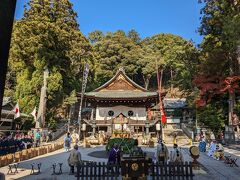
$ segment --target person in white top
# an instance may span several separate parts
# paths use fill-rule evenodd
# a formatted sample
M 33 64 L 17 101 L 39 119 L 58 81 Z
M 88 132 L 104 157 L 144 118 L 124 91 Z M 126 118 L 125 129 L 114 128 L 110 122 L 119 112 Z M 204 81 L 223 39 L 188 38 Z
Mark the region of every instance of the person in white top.
M 70 135 L 69 131 L 64 139 L 64 147 L 67 153 L 70 149 L 71 147 L 71 142 L 72 140 L 70 136 Z
M 185 162 L 184 161 L 183 154 L 182 153 L 180 149 L 179 149 L 177 144 L 174 144 L 173 149 L 173 151 L 171 151 L 170 156 L 170 162 L 177 163 Z
M 216 149 L 216 144 L 217 146 L 216 140 L 213 140 L 210 145 L 208 151 L 208 156 L 213 156 L 213 154 Z

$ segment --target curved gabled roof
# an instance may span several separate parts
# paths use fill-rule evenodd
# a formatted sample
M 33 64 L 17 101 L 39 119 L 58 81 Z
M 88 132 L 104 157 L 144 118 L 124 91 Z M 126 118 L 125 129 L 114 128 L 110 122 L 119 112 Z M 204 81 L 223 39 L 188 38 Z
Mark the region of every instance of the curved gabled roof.
M 120 69 L 116 72 L 115 76 L 108 81 L 104 84 L 93 91 L 93 92 L 97 92 L 103 90 L 103 89 L 108 87 L 109 86 L 115 81 L 117 81 L 118 77 L 122 76 L 127 82 L 128 80 L 128 84 L 129 83 L 138 90 L 144 92 L 148 92 L 148 90 L 139 85 L 129 78 L 126 74 L 123 68 L 118 68 Z

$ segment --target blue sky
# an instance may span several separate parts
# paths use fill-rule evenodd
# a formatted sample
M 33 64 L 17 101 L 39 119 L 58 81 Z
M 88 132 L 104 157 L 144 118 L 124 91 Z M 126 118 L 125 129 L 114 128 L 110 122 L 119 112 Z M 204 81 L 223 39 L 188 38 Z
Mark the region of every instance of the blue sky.
M 85 35 L 95 30 L 100 30 L 104 32 L 112 31 L 113 32 L 120 29 L 127 31 L 134 29 L 139 33 L 142 38 L 148 37 L 160 33 L 170 33 L 178 35 L 188 40 L 192 39 L 197 45 L 202 41 L 202 37 L 197 32 L 197 30 L 200 25 L 200 19 L 199 21 L 201 5 L 195 0 L 71 0 L 74 6 L 73 6 L 78 15 L 78 21 L 80 25 L 80 29 Z M 21 19 L 23 12 L 23 5 L 29 0 L 18 0 L 15 15 L 16 19 Z

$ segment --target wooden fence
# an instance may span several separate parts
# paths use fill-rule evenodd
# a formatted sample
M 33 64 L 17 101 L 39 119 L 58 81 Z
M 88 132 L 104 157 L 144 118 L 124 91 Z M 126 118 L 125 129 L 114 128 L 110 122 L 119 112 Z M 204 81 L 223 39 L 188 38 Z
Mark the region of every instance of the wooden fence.
M 193 176 L 192 163 L 190 162 L 184 162 L 186 163 L 182 163 L 174 164 L 176 163 L 162 164 L 158 164 L 160 163 L 155 164 L 151 164 L 150 169 L 150 175 L 152 178 L 150 179 L 157 180 L 161 180 L 165 179 L 176 180 L 184 179 L 188 180 L 192 180 L 194 175 Z
M 103 162 L 104 163 L 98 162 L 100 163 L 92 162 L 83 162 L 85 163 L 81 163 L 78 167 L 77 165 L 77 180 L 89 179 L 93 180 L 97 179 L 101 180 L 110 179 L 116 179 L 119 177 L 120 173 L 120 166 L 118 165 L 112 164 L 110 165 Z
M 149 172 L 147 177 L 146 178 L 153 180 L 183 180 L 192 180 L 193 178 L 192 163 L 190 162 L 184 162 L 186 163 L 172 164 L 174 163 L 165 164 L 155 163 L 149 164 Z M 89 180 L 87 179 L 96 180 L 116 180 L 122 177 L 121 166 L 112 164 L 101 163 L 91 162 L 85 162 L 78 165 L 77 170 L 77 180 Z M 131 175 L 130 173 L 129 178 Z
M 9 154 L 2 156 L 0 156 L 0 167 L 5 166 L 14 162 L 19 162 L 25 160 L 27 160 L 33 158 L 37 156 L 43 155 L 57 150 L 63 148 L 63 143 L 61 142 L 57 143 L 55 143 L 39 147 L 29 148 L 31 149 L 25 149 L 21 151 L 19 151 L 14 154 Z

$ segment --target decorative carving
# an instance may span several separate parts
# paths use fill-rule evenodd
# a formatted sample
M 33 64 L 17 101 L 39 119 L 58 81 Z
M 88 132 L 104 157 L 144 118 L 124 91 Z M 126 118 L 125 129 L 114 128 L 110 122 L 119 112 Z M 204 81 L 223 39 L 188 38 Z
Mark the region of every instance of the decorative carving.
M 113 119 L 113 123 L 116 124 L 124 124 L 128 123 L 129 119 L 122 114 L 119 114 L 118 116 Z
M 136 88 L 134 87 L 129 83 L 125 80 L 123 79 L 119 79 L 117 80 L 113 83 L 106 87 L 106 90 L 136 90 Z
M 138 164 L 137 163 L 133 163 L 131 167 L 133 171 L 137 171 L 139 168 Z
M 117 90 L 124 90 L 139 91 L 143 91 L 141 90 L 138 88 L 137 88 L 130 82 L 121 74 L 113 81 L 113 82 L 106 87 L 100 90 L 101 91 Z

